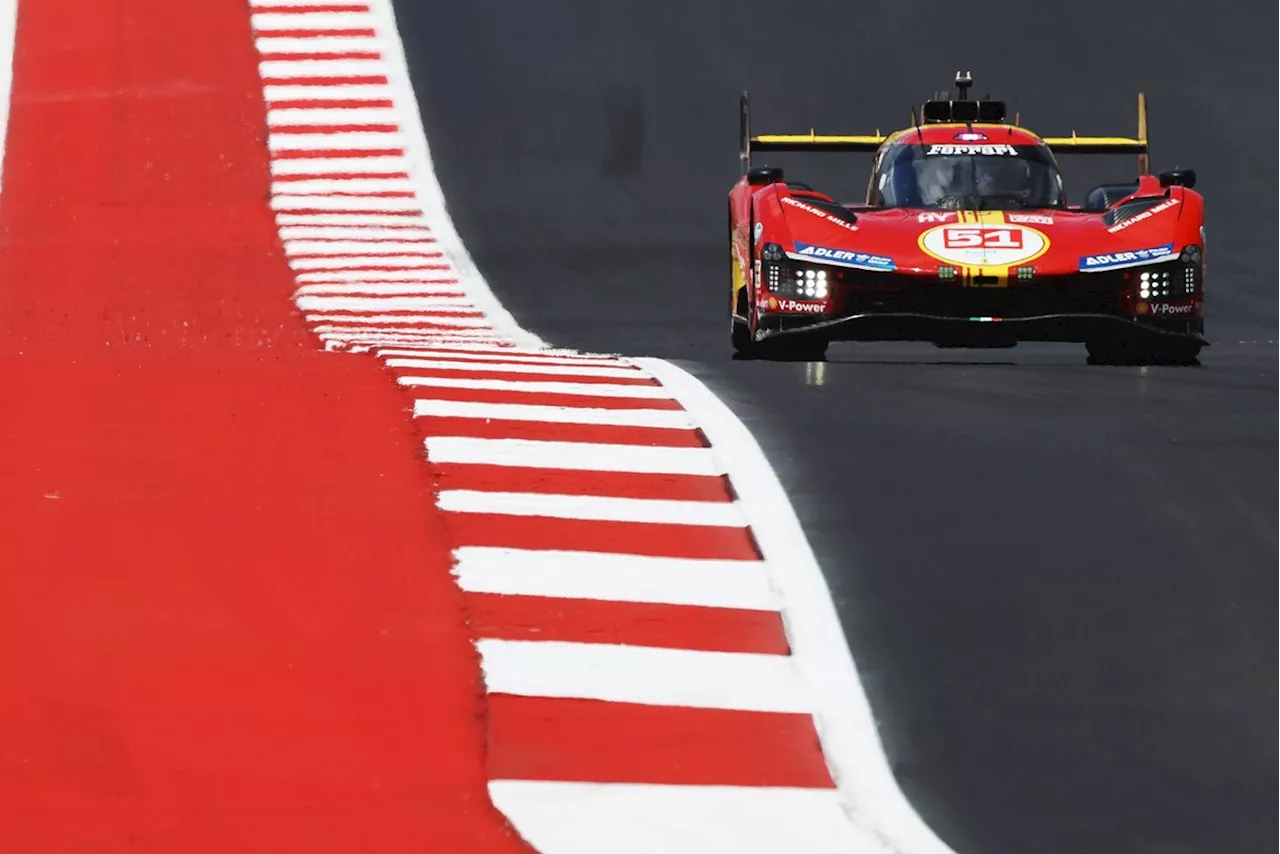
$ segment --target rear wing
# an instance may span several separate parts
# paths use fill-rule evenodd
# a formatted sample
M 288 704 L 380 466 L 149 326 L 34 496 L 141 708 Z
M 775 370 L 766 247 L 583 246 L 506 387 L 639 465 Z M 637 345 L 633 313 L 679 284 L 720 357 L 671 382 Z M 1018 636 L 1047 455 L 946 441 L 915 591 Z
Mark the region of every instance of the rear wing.
M 1144 93 L 1139 91 L 1137 105 L 1137 138 L 1111 137 L 1080 137 L 1073 131 L 1071 137 L 1043 137 L 1043 142 L 1056 154 L 1068 153 L 1081 154 L 1116 154 L 1133 153 L 1138 155 L 1139 165 L 1139 175 L 1150 175 L 1148 130 L 1147 121 L 1147 105 Z
M 811 129 L 809 134 L 790 134 L 751 136 L 751 129 L 749 92 L 743 91 L 740 100 L 740 157 L 743 173 L 751 167 L 751 156 L 753 151 L 874 152 L 888 138 L 877 131 L 875 135 L 818 135 Z
M 740 154 L 741 166 L 744 173 L 751 167 L 751 156 L 754 151 L 827 152 L 874 152 L 889 138 L 878 131 L 873 135 L 818 135 L 812 128 L 808 134 L 751 135 L 749 92 L 743 91 L 740 101 Z M 1147 135 L 1147 110 L 1145 94 L 1138 93 L 1138 137 L 1082 137 L 1073 132 L 1070 137 L 1043 137 L 1043 142 L 1056 154 L 1137 154 L 1139 159 L 1139 175 L 1149 175 L 1149 145 Z M 947 101 L 936 100 L 926 103 L 923 113 L 926 124 L 949 121 L 980 120 L 989 116 L 997 122 L 1004 121 L 1004 108 L 1001 102 Z M 917 121 L 913 108 L 913 122 Z

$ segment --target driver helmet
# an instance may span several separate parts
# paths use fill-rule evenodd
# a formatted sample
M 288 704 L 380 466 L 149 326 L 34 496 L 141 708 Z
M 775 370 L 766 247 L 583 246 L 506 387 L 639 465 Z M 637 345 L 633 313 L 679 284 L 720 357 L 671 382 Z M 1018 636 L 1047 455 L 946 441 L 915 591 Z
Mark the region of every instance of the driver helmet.
M 986 196 L 997 195 L 1014 195 L 1025 199 L 1030 197 L 1034 189 L 1034 176 L 1029 163 L 1021 157 L 984 157 L 978 159 L 977 189 L 980 195 Z

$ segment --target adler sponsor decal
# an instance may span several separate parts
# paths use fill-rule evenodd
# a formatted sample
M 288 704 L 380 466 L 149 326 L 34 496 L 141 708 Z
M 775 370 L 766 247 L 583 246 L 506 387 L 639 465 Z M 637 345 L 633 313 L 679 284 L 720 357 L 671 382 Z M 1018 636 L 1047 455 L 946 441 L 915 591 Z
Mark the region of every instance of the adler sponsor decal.
M 1180 200 L 1176 198 L 1171 198 L 1161 203 L 1112 226 L 1107 229 L 1109 233 L 1116 233 L 1128 228 L 1136 223 L 1144 221 L 1179 204 Z
M 1004 144 L 936 144 L 929 146 L 925 156 L 948 155 L 955 156 L 959 155 L 974 156 L 1018 156 L 1016 146 Z
M 1078 269 L 1082 271 L 1092 271 L 1147 264 L 1155 262 L 1173 255 L 1173 242 L 1171 242 L 1165 245 L 1122 252 L 1085 256 L 1080 257 Z
M 1037 225 L 1052 225 L 1054 221 L 1052 215 L 1040 214 L 1009 213 L 1005 215 L 1006 220 L 1011 223 Z
M 858 227 L 854 224 L 846 221 L 835 215 L 815 206 L 803 202 L 790 197 L 781 198 L 783 204 L 798 208 L 812 215 L 851 231 L 857 231 Z
M 795 256 L 805 260 L 819 260 L 839 265 L 877 270 L 895 270 L 896 266 L 892 258 L 847 250 L 837 249 L 796 242 Z

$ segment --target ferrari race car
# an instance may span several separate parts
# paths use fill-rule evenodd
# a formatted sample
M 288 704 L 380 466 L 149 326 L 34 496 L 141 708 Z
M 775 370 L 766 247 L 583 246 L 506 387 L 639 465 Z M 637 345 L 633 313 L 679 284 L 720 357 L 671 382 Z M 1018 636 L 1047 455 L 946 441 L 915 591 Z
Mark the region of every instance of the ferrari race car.
M 1007 119 L 1005 102 L 967 99 L 973 77 L 965 71 L 956 76 L 957 100 L 927 100 L 912 127 L 883 136 L 751 135 L 749 94 L 741 99 L 741 156 L 744 172 L 728 196 L 732 262 L 732 345 L 745 358 L 821 359 L 832 340 L 923 340 L 944 347 L 1004 347 L 1023 341 L 1084 342 L 1092 363 L 1193 364 L 1204 344 L 1204 211 L 1190 168 L 1150 175 L 1145 96 L 1138 94 L 1138 138 L 1071 136 L 1045 139 Z M 786 179 L 781 168 L 752 165 L 754 152 L 866 152 L 875 155 L 865 202 L 845 205 L 807 185 Z M 1056 154 L 1137 154 L 1138 179 L 1094 188 L 1079 205 L 1068 204 Z

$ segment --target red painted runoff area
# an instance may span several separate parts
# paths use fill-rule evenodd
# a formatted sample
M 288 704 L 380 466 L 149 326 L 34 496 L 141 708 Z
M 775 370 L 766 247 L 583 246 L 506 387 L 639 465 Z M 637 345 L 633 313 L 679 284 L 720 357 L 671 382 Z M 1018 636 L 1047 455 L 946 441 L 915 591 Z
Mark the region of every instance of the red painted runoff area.
M 482 684 L 449 568 L 449 546 L 404 398 L 374 360 L 321 352 L 288 301 L 293 285 L 268 206 L 268 158 L 262 87 L 244 3 L 159 0 L 39 0 L 21 3 L 0 220 L 0 844 L 0 852 L 33 852 L 507 852 L 528 851 L 489 803 L 485 788 Z

